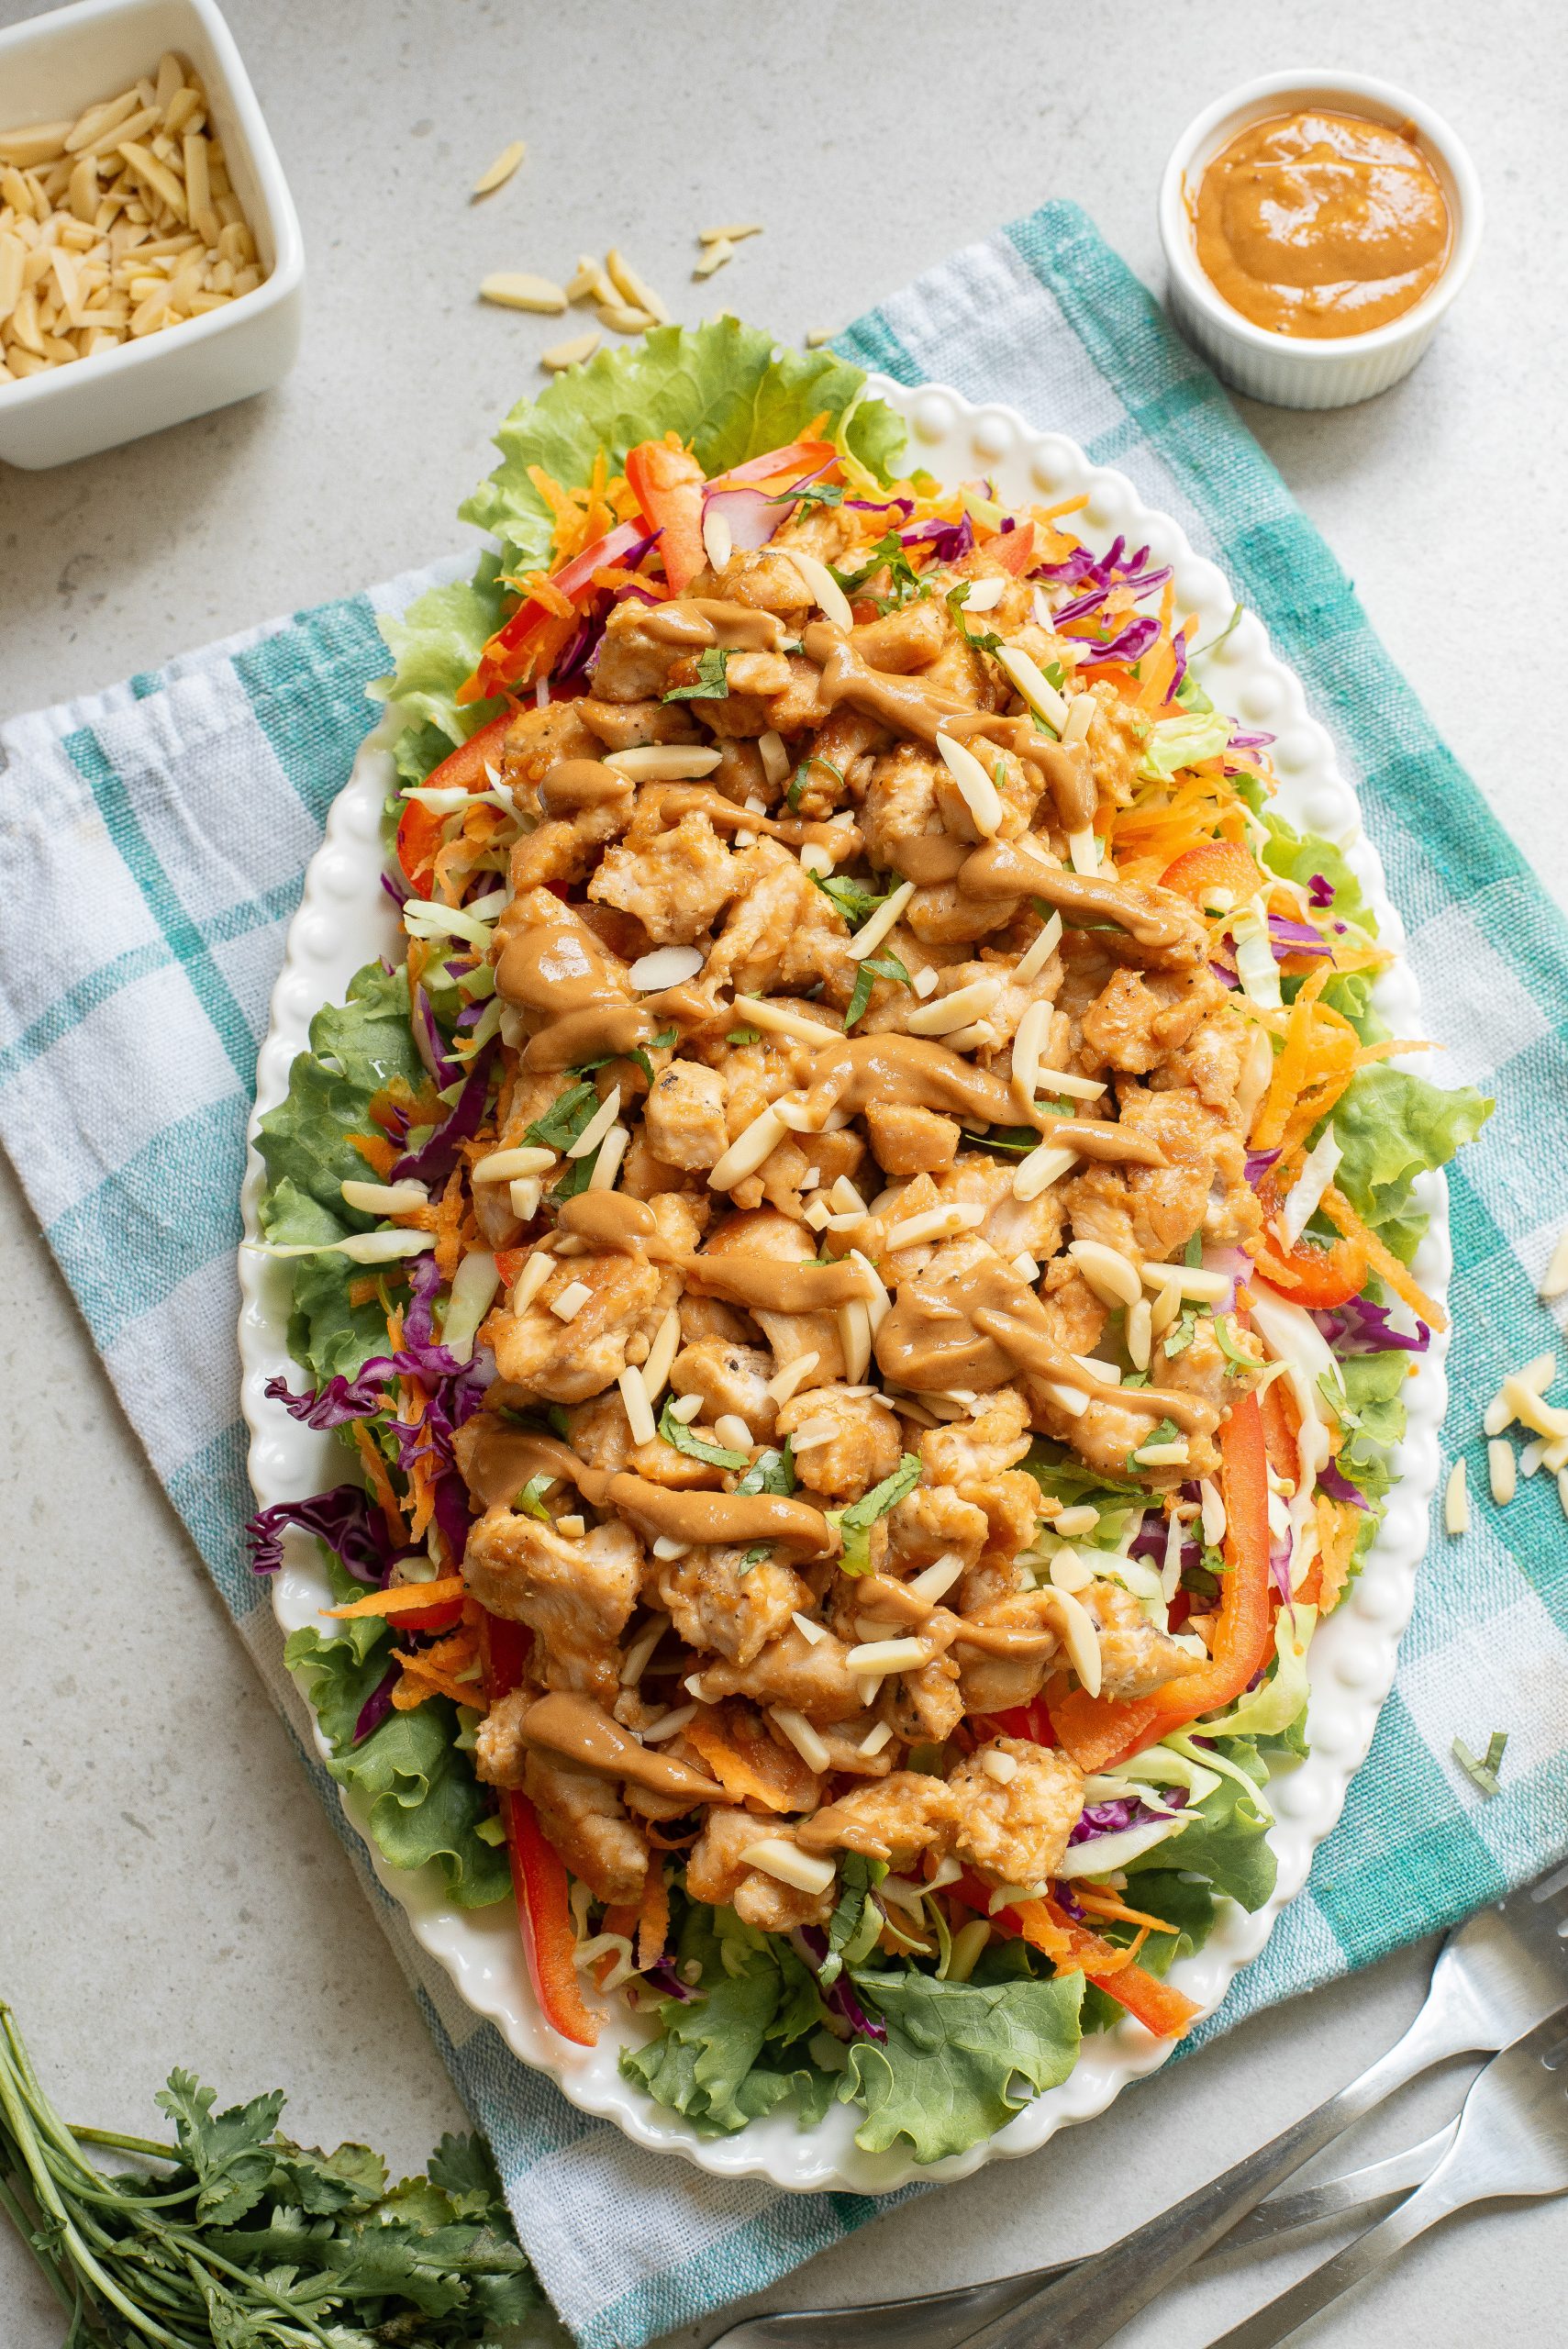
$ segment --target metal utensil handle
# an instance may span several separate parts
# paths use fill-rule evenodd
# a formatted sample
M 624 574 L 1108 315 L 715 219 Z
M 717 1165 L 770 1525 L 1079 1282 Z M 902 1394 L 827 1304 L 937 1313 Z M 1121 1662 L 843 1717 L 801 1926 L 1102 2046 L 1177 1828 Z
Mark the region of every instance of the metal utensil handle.
M 1496 2189 L 1484 2187 L 1466 2193 L 1451 2174 L 1452 2165 L 1446 2158 L 1438 2173 L 1382 2221 L 1210 2345 L 1208 2349 L 1276 2349 L 1312 2317 L 1391 2258 L 1438 2220 Z
M 1362 2213 L 1386 2198 L 1406 2194 L 1427 2179 L 1451 2144 L 1457 2121 L 1410 2149 L 1286 2196 L 1273 2195 L 1242 2218 L 1215 2246 L 1216 2257 L 1253 2246 L 1348 2211 Z
M 1429 2002 L 1395 2048 L 1343 2089 L 1255 2153 L 1117 2243 L 967 2337 L 963 2349 L 1098 2349 L 1281 2183 L 1363 2114 L 1453 2048 L 1451 2031 Z
M 959 2349 L 979 2324 L 1012 2310 L 1079 2263 L 1071 2261 L 913 2299 L 833 2309 L 791 2310 L 744 2320 L 711 2349 Z M 1455 2123 L 1414 2148 L 1287 2196 L 1271 2198 L 1244 2218 L 1206 2256 L 1217 2258 L 1349 2211 L 1370 2220 L 1382 2202 L 1406 2193 L 1427 2177 L 1451 2143 Z

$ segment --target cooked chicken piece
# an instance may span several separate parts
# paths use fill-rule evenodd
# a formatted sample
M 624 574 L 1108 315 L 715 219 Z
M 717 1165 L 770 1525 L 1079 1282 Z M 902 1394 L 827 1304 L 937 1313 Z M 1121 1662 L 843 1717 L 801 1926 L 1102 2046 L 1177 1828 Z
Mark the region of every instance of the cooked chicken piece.
M 1140 1469 L 1131 1455 L 1150 1440 L 1154 1423 L 1147 1408 L 1138 1409 L 1129 1403 L 1095 1397 L 1080 1414 L 1065 1408 L 1040 1379 L 1025 1378 L 1022 1383 L 1029 1400 L 1034 1424 L 1045 1434 L 1071 1447 L 1088 1466 L 1113 1479 L 1137 1478 L 1153 1491 L 1168 1490 L 1189 1478 L 1213 1475 L 1219 1460 L 1211 1434 L 1218 1414 L 1205 1414 L 1207 1423 L 1186 1432 L 1187 1462 L 1161 1468 Z
M 1256 1030 L 1227 1000 L 1209 1012 L 1185 1043 L 1171 1052 L 1151 1076 L 1151 1090 L 1191 1088 L 1205 1107 L 1225 1116 L 1227 1122 L 1240 1128 L 1245 1122 L 1236 1095 Z
M 868 666 L 884 674 L 907 674 L 920 671 L 938 656 L 948 638 L 949 622 L 940 602 L 924 598 L 850 630 L 850 643 Z
M 842 1380 L 845 1366 L 836 1312 L 786 1314 L 759 1308 L 754 1315 L 773 1352 L 775 1368 L 814 1351 L 819 1359 L 802 1383 L 800 1392 Z M 775 1210 L 759 1209 L 730 1215 L 714 1230 L 703 1252 L 712 1256 L 750 1250 L 789 1263 L 813 1262 L 817 1252 L 814 1233 Z
M 541 1520 L 497 1507 L 490 1508 L 470 1530 L 463 1563 L 463 1577 L 473 1597 L 492 1613 L 528 1624 L 538 1634 L 533 1656 L 546 1687 L 584 1693 L 608 1707 L 619 1687 L 619 1637 L 638 1601 L 643 1573 L 643 1548 L 630 1527 L 621 1520 L 606 1521 L 578 1540 L 568 1540 Z
M 707 574 L 711 584 L 705 587 L 695 581 L 689 592 L 710 594 L 759 609 L 783 614 L 803 614 L 815 602 L 798 570 L 785 560 L 776 544 L 751 551 L 737 551 L 716 580 Z
M 701 1679 L 710 1700 L 734 1694 L 751 1697 L 764 1706 L 784 1706 L 799 1711 L 814 1722 L 843 1721 L 862 1712 L 863 1705 L 858 1684 L 846 1666 L 847 1647 L 829 1632 L 812 1642 L 795 1625 L 743 1667 L 723 1661 L 705 1663 Z
M 629 1347 L 638 1337 L 648 1342 L 680 1292 L 680 1274 L 669 1268 L 619 1254 L 590 1254 L 564 1259 L 520 1317 L 505 1306 L 488 1316 L 481 1335 L 495 1353 L 500 1375 L 532 1398 L 571 1404 L 602 1392 L 627 1364 Z M 693 1250 L 701 1235 L 701 1222 L 690 1201 L 681 1194 L 664 1192 L 649 1200 L 661 1238 L 678 1249 Z M 565 1321 L 550 1308 L 575 1283 L 586 1287 L 590 1295 Z
M 571 818 L 546 818 L 532 833 L 525 834 L 516 842 L 509 863 L 509 883 L 515 893 L 559 882 L 577 884 L 592 872 L 604 848 L 625 829 L 631 811 L 626 804 L 612 803 L 587 809 Z
M 1013 1165 L 972 1152 L 962 1153 L 954 1164 L 936 1179 L 936 1203 L 974 1202 L 987 1207 L 985 1220 L 978 1229 L 979 1236 L 1007 1262 L 1022 1252 L 1042 1264 L 1057 1253 L 1062 1242 L 1063 1214 L 1056 1186 L 1028 1202 L 1016 1199 L 1012 1193 Z
M 960 1817 L 953 1847 L 958 1859 L 993 1885 L 1033 1886 L 1050 1879 L 1066 1851 L 1069 1835 L 1084 1811 L 1083 1775 L 1062 1751 L 1008 1737 L 995 1738 L 959 1765 L 947 1784 L 958 1802 Z M 1005 1755 L 1018 1765 L 1005 1783 L 990 1775 L 984 1764 L 987 1754 Z
M 813 747 L 815 763 L 806 768 L 804 785 L 796 795 L 797 813 L 817 819 L 862 798 L 870 785 L 875 757 L 888 747 L 893 737 L 875 717 L 846 702 L 835 707 L 817 730 Z
M 608 1473 L 626 1471 L 672 1490 L 714 1489 L 721 1483 L 718 1470 L 658 1439 L 639 1444 L 633 1442 L 624 1402 L 617 1388 L 567 1412 L 568 1441 L 578 1456 L 588 1464 Z
M 715 1339 L 723 1344 L 747 1346 L 761 1350 L 762 1335 L 751 1317 L 744 1309 L 718 1299 L 698 1297 L 687 1292 L 679 1300 L 678 1310 L 683 1344 L 689 1347 Z
M 1097 708 L 1089 727 L 1086 744 L 1090 770 L 1099 796 L 1107 796 L 1119 806 L 1130 805 L 1138 788 L 1137 769 L 1143 753 L 1146 717 L 1105 681 L 1088 687 Z
M 850 1851 L 904 1868 L 916 1854 L 929 1850 L 942 1856 L 950 1847 L 958 1821 L 959 1807 L 948 1786 L 940 1777 L 901 1769 L 876 1785 L 858 1788 L 829 1804 L 801 1823 L 796 1835 L 803 1849 L 815 1852 Z
M 693 1203 L 706 1210 L 708 1201 L 701 1171 L 685 1169 L 659 1158 L 650 1145 L 640 1124 L 634 1130 L 621 1166 L 617 1186 L 628 1196 L 646 1202 L 662 1193 L 684 1190 L 693 1195 Z
M 1102 1578 L 1090 1583 L 1078 1596 L 1096 1623 L 1102 1667 L 1101 1696 L 1114 1701 L 1129 1701 L 1148 1697 L 1168 1683 L 1192 1673 L 1195 1659 L 1149 1620 L 1135 1597 L 1122 1586 Z
M 810 1491 L 834 1501 L 852 1501 L 897 1470 L 903 1448 L 895 1415 L 876 1396 L 852 1395 L 840 1386 L 828 1386 L 806 1389 L 777 1408 L 776 1431 L 794 1439 L 796 1473 L 801 1484 Z M 805 1430 L 817 1439 L 804 1445 L 800 1440 Z
M 728 698 L 703 704 L 704 718 L 719 738 L 756 737 L 772 729 L 786 738 L 817 727 L 827 713 L 819 694 L 820 674 L 815 664 L 796 655 L 749 655 L 732 657 L 729 666 L 731 689 Z
M 606 1902 L 628 1903 L 639 1900 L 647 1875 L 650 1851 L 641 1830 L 628 1817 L 612 1780 L 541 1750 L 530 1750 L 527 1757 L 522 1787 L 537 1811 L 541 1828 L 570 1870 Z
M 981 740 L 973 746 L 996 790 L 1002 807 L 995 837 L 1000 840 L 1016 840 L 1030 829 L 1031 819 L 1045 785 L 1040 768 L 996 743 Z M 944 829 L 954 839 L 978 843 L 983 838 L 956 780 L 944 766 L 936 785 L 937 804 Z
M 1179 1390 L 1213 1405 L 1218 1419 L 1255 1385 L 1255 1376 L 1237 1368 L 1220 1348 L 1212 1318 L 1201 1314 L 1193 1320 L 1191 1340 L 1172 1354 L 1166 1352 L 1167 1341 L 1175 1337 L 1179 1324 L 1168 1330 L 1156 1347 L 1151 1367 L 1151 1383 Z M 1228 1342 L 1260 1372 L 1264 1362 L 1261 1342 L 1231 1318 L 1226 1330 Z
M 962 1130 L 957 1120 L 917 1106 L 891 1104 L 884 1106 L 872 1104 L 863 1112 L 873 1154 L 885 1173 L 897 1177 L 939 1170 L 950 1164 L 956 1155 Z
M 920 1453 L 929 1484 L 951 1484 L 964 1493 L 970 1481 L 992 1479 L 1013 1468 L 1028 1453 L 1031 1441 L 1027 1403 L 1015 1387 L 1001 1387 L 986 1398 L 973 1418 L 930 1430 L 921 1438 Z
M 550 768 L 567 759 L 598 759 L 604 746 L 584 722 L 576 704 L 569 701 L 557 701 L 518 713 L 508 727 L 499 764 L 504 786 L 518 796 L 518 804 L 532 815 L 539 811 L 534 788 Z
M 922 1485 L 900 1500 L 887 1517 L 893 1569 L 917 1571 L 952 1553 L 973 1566 L 989 1537 L 989 1522 L 985 1511 L 948 1486 Z
M 573 705 L 583 720 L 606 750 L 616 751 L 653 743 L 695 742 L 702 737 L 685 704 L 668 704 L 654 698 L 641 701 L 604 700 L 585 696 Z
M 1091 1289 L 1072 1258 L 1062 1256 L 1050 1262 L 1038 1292 L 1053 1341 L 1073 1355 L 1091 1355 L 1100 1342 L 1108 1317 L 1107 1308 Z
M 733 904 L 705 966 L 705 979 L 729 984 L 736 992 L 803 993 L 822 983 L 834 1003 L 847 1003 L 858 968 L 849 952 L 849 927 L 828 896 L 815 886 L 796 858 L 777 841 L 764 839 L 735 859 L 739 869 Z
M 912 935 L 925 947 L 935 950 L 974 942 L 1005 927 L 1012 920 L 1015 909 L 1011 900 L 989 901 L 962 893 L 955 882 L 920 885 L 908 902 L 903 918 Z
M 831 1886 L 824 1895 L 806 1894 L 745 1863 L 744 1853 L 765 1838 L 796 1844 L 799 1831 L 795 1823 L 746 1811 L 712 1808 L 687 1860 L 686 1888 L 692 1898 L 718 1906 L 732 1905 L 742 1920 L 764 1932 L 785 1932 L 796 1926 L 825 1922 L 831 1914 L 837 1893 Z
M 964 1704 L 960 1683 L 960 1665 L 955 1654 L 948 1652 L 922 1666 L 884 1680 L 876 1709 L 899 1739 L 906 1743 L 944 1742 L 963 1718 Z
M 1040 1692 L 1051 1672 L 1061 1668 L 1055 1645 L 1022 1646 L 1017 1653 L 992 1653 L 958 1641 L 952 1652 L 959 1664 L 963 1702 L 967 1711 L 995 1713 L 1029 1704 Z M 1057 1606 L 1051 1593 L 1029 1589 L 1000 1590 L 1004 1575 L 984 1564 L 959 1587 L 965 1620 L 980 1629 L 1014 1631 L 1034 1638 L 1050 1632 L 1053 1643 L 1057 1635 Z M 999 1595 L 980 1597 L 977 1588 L 988 1575 L 997 1586 Z
M 594 675 L 595 698 L 601 701 L 632 703 L 661 699 L 669 685 L 672 670 L 684 655 L 683 647 L 651 636 L 647 629 L 648 607 L 630 599 L 610 610 Z
M 661 1072 L 649 1093 L 644 1108 L 644 1129 L 650 1149 L 662 1161 L 690 1170 L 707 1170 L 715 1165 L 728 1145 L 724 1081 L 717 1071 L 695 1061 L 676 1058 Z
M 617 906 L 639 918 L 654 944 L 691 944 L 709 931 L 721 907 L 735 895 L 742 881 L 740 860 L 728 850 L 706 815 L 693 810 L 673 827 L 634 825 L 624 844 L 608 850 L 588 886 L 589 898 Z
M 747 1566 L 748 1551 L 737 1547 L 699 1544 L 657 1568 L 660 1602 L 670 1611 L 677 1634 L 696 1651 L 716 1653 L 741 1668 L 751 1664 L 764 1646 L 786 1629 L 795 1611 L 810 1606 L 812 1593 L 792 1568 L 766 1556 Z
M 927 833 L 940 834 L 944 829 L 936 805 L 938 781 L 947 771 L 937 753 L 921 745 L 901 740 L 885 755 L 875 759 L 861 811 L 861 824 L 869 861 L 879 869 L 895 869 L 901 843 Z
M 866 1158 L 866 1143 L 850 1128 L 841 1131 L 815 1135 L 787 1135 L 759 1169 L 763 1201 L 797 1220 L 802 1214 L 804 1196 L 812 1188 L 829 1189 L 841 1176 L 854 1182 Z
M 872 1780 L 885 1778 L 891 1772 L 900 1752 L 895 1738 L 881 1742 L 872 1753 L 863 1750 L 866 1739 L 880 1726 L 877 1713 L 868 1709 L 841 1722 L 815 1724 L 829 1755 L 830 1772 Z
M 1057 1187 L 1076 1237 L 1100 1240 L 1126 1255 L 1155 1262 L 1173 1261 L 1199 1230 L 1215 1238 L 1217 1222 L 1228 1237 L 1249 1238 L 1262 1226 L 1262 1209 L 1245 1179 L 1243 1145 L 1234 1131 L 1191 1092 L 1144 1092 L 1130 1087 L 1121 1106 L 1121 1125 L 1159 1141 L 1170 1163 L 1166 1167 L 1092 1167 Z
M 1121 1073 L 1146 1074 L 1191 1041 L 1205 1018 L 1223 1002 L 1221 987 L 1206 967 L 1191 974 L 1156 973 L 1151 976 L 1133 968 L 1118 968 L 1081 1019 L 1083 1040 L 1097 1061 Z
M 771 1355 L 762 1348 L 716 1338 L 701 1340 L 681 1351 L 672 1366 L 670 1384 L 677 1397 L 697 1393 L 703 1399 L 702 1420 L 710 1427 L 722 1416 L 736 1416 L 745 1420 L 754 1443 L 764 1444 L 774 1441 L 777 1408 L 766 1388 L 774 1368 Z

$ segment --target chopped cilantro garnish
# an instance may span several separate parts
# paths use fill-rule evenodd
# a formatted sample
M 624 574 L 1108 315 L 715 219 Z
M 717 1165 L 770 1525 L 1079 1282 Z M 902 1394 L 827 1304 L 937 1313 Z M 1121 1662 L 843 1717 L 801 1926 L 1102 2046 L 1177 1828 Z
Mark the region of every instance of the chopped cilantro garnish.
M 844 1546 L 838 1563 L 840 1573 L 858 1577 L 870 1572 L 869 1532 L 872 1525 L 916 1487 L 923 1469 L 918 1455 L 904 1453 L 897 1469 L 851 1506 L 835 1514 Z
M 1127 1456 L 1126 1466 L 1130 1470 L 1136 1470 L 1142 1463 L 1142 1455 L 1148 1449 L 1159 1447 L 1178 1441 L 1181 1432 L 1173 1420 L 1165 1417 L 1141 1439 L 1140 1442 Z
M 1186 1269 L 1201 1268 L 1203 1246 L 1201 1233 L 1195 1231 L 1186 1243 L 1183 1264 Z
M 884 900 L 887 894 L 871 891 L 850 877 L 837 874 L 813 874 L 810 877 L 815 886 L 832 902 L 852 929 L 858 929 Z
M 855 1026 L 869 1006 L 875 979 L 879 978 L 898 984 L 908 989 L 912 984 L 906 969 L 899 958 L 890 954 L 867 956 L 859 965 L 854 989 L 843 1019 L 846 1033 Z
M 1195 1308 L 1189 1307 L 1184 1309 L 1176 1322 L 1166 1331 L 1161 1341 L 1166 1361 L 1173 1360 L 1185 1352 L 1195 1337 L 1198 1316 Z
M 667 1400 L 661 1415 L 658 1431 L 661 1438 L 677 1450 L 709 1465 L 730 1470 L 744 1470 L 750 1467 L 750 1454 L 703 1441 L 695 1436 L 689 1428 L 673 1416 L 671 1406 Z
M 740 1561 L 736 1570 L 739 1575 L 744 1575 L 770 1556 L 773 1544 L 762 1542 L 750 1547 Z
M 726 1041 L 733 1046 L 748 1045 L 761 1041 L 762 1030 L 754 1028 L 742 1026 L 727 1032 Z
M 1451 1749 L 1453 1759 L 1484 1796 L 1490 1798 L 1500 1793 L 1500 1766 L 1508 1741 L 1508 1731 L 1493 1731 L 1490 1737 L 1485 1756 L 1476 1757 L 1460 1738 L 1454 1737 Z
M 715 645 L 702 651 L 698 657 L 698 678 L 696 683 L 666 692 L 662 697 L 665 703 L 693 700 L 727 698 L 729 691 L 727 677 L 729 650 Z
M 840 769 L 829 760 L 813 753 L 802 760 L 786 791 L 786 805 L 791 812 L 796 812 L 808 778 L 810 769 L 815 766 L 821 767 L 843 788 L 845 780 Z
M 795 1471 L 793 1447 L 787 1436 L 783 1450 L 770 1448 L 763 1451 L 741 1478 L 736 1488 L 738 1494 L 750 1497 L 763 1493 L 788 1497 L 795 1490 L 797 1481 Z
M 900 607 L 929 593 L 929 587 L 919 579 L 897 532 L 891 529 L 867 551 L 869 559 L 858 572 L 845 573 L 829 564 L 831 573 L 845 594 L 851 596 L 884 568 L 889 574 L 890 594 L 873 598 L 883 614 Z
M 629 1059 L 641 1069 L 649 1084 L 652 1084 L 655 1073 L 649 1056 L 650 1051 L 668 1049 L 677 1042 L 679 1030 L 672 1026 L 648 1039 L 646 1047 L 639 1044 L 626 1052 L 603 1054 L 595 1059 L 573 1064 L 574 1070 L 586 1074 L 620 1059 Z
M 835 484 L 807 484 L 772 496 L 766 501 L 774 504 L 835 507 L 840 504 L 845 494 L 845 485 Z
M 546 1418 L 549 1425 L 555 1434 L 563 1441 L 569 1442 L 571 1434 L 570 1423 L 564 1407 L 552 1403 L 547 1408 Z
M 1258 1366 L 1254 1359 L 1243 1352 L 1235 1342 L 1235 1325 L 1230 1316 L 1216 1316 L 1213 1324 L 1215 1338 L 1225 1359 L 1228 1376 L 1236 1376 L 1253 1370 Z
M 564 1090 L 543 1114 L 529 1125 L 523 1139 L 527 1144 L 562 1152 L 579 1138 L 601 1106 L 596 1090 L 591 1084 L 580 1083 Z
M 1004 640 L 995 631 L 984 629 L 974 630 L 967 624 L 963 608 L 967 602 L 973 583 L 964 579 L 949 591 L 944 599 L 951 616 L 962 635 L 972 649 L 994 654 L 1001 649 Z

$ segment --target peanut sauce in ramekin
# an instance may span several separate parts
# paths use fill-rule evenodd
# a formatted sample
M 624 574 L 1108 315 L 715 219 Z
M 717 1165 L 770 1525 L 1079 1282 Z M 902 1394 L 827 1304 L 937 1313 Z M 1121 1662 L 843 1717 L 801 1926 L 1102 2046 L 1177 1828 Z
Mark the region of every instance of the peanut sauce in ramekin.
M 1412 132 L 1362 117 L 1313 109 L 1252 123 L 1218 153 L 1204 171 L 1193 213 L 1198 263 L 1226 303 L 1265 330 L 1294 338 L 1326 339 L 1367 333 L 1410 310 L 1438 281 L 1451 252 L 1453 225 L 1442 187 Z

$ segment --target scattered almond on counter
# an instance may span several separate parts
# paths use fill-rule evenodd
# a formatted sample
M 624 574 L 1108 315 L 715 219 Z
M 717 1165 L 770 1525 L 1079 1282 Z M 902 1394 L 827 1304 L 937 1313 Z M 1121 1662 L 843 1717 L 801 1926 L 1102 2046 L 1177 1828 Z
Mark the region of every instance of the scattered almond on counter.
M 0 133 L 0 384 L 72 362 L 226 306 L 260 285 L 263 275 L 254 239 L 229 179 L 222 144 L 208 126 L 206 89 L 186 61 L 172 50 L 161 59 L 155 75 L 87 108 L 76 120 L 36 124 Z
M 561 287 L 540 276 L 517 273 L 495 273 L 482 280 L 479 291 L 481 298 L 500 306 L 544 314 L 561 314 L 567 306 L 567 296 Z
M 507 145 L 481 175 L 471 192 L 471 202 L 495 192 L 511 177 L 524 160 L 526 150 L 524 141 L 517 140 Z
M 597 331 L 590 330 L 582 335 L 547 349 L 540 354 L 540 365 L 553 373 L 560 373 L 588 359 L 598 346 L 601 339 Z

